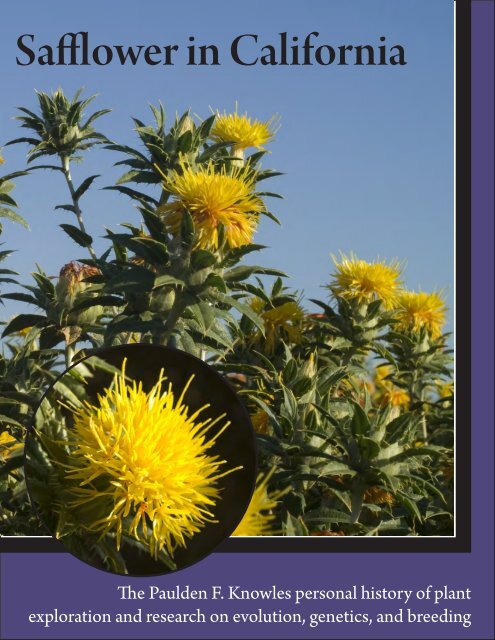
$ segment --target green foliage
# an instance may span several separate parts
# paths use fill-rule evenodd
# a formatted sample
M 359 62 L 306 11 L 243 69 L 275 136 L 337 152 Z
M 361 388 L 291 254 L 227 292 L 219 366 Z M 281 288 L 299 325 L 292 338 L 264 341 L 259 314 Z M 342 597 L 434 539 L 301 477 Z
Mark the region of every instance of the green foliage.
M 188 166 L 198 171 L 207 166 L 228 175 L 242 164 L 242 175 L 251 177 L 256 185 L 279 174 L 260 167 L 265 151 L 256 151 L 240 161 L 229 142 L 213 142 L 209 136 L 216 116 L 197 123 L 187 111 L 167 128 L 164 108 L 151 106 L 153 124 L 134 119 L 138 148 L 115 143 L 93 130 L 92 123 L 109 110 L 102 109 L 85 118 L 83 113 L 93 98 L 68 100 L 60 89 L 52 95 L 38 93 L 39 113 L 21 107 L 20 125 L 30 130 L 31 137 L 15 139 L 28 144 L 28 168 L 0 179 L 0 216 L 23 223 L 11 194 L 14 180 L 34 170 L 53 170 L 66 181 L 69 203 L 54 206 L 73 215 L 75 224 L 60 224 L 77 249 L 86 249 L 88 258 L 63 266 L 57 279 L 50 278 L 38 267 L 31 283 L 18 286 L 12 270 L 0 270 L 0 282 L 11 288 L 2 297 L 29 305 L 26 310 L 8 321 L 3 328 L 5 343 L 0 360 L 0 432 L 21 442 L 43 392 L 64 368 L 93 347 L 138 342 L 173 345 L 207 361 L 230 379 L 245 401 L 257 432 L 261 472 L 270 473 L 269 492 L 280 492 L 274 529 L 288 535 L 453 535 L 453 392 L 444 393 L 452 379 L 452 359 L 445 335 L 435 339 L 424 329 L 418 331 L 399 329 L 394 308 L 385 309 L 379 298 L 360 305 L 335 293 L 326 301 L 313 301 L 321 312 L 307 313 L 302 297 L 284 286 L 285 273 L 244 262 L 265 247 L 249 241 L 230 247 L 223 224 L 218 223 L 218 247 L 207 249 L 198 242 L 199 217 L 185 207 L 181 212 L 181 226 L 174 232 L 166 225 L 161 207 L 171 202 L 172 194 L 163 186 L 164 179 Z M 81 201 L 100 176 L 88 176 L 78 187 L 72 183 L 71 163 L 95 145 L 124 157 L 115 163 L 126 170 L 115 185 L 105 186 L 129 198 L 140 219 L 106 231 L 107 249 L 98 257 L 86 229 Z M 1 534 L 45 533 L 29 506 L 19 450 L 3 435 L 6 443 L 0 451 Z M 45 155 L 54 157 L 59 164 L 31 166 L 32 161 Z M 105 561 L 118 568 L 120 560 L 109 545 Z M 256 195 L 265 199 L 277 194 L 265 191 Z M 0 252 L 0 260 L 8 259 L 9 250 Z

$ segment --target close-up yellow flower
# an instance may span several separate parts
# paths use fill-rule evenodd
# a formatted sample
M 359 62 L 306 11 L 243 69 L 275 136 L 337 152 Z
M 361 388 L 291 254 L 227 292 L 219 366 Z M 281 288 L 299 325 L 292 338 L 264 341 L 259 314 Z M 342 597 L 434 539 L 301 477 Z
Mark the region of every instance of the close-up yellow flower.
M 297 344 L 301 342 L 303 333 L 303 323 L 305 316 L 304 311 L 297 301 L 289 301 L 275 307 L 263 310 L 265 303 L 261 298 L 254 298 L 251 302 L 252 309 L 260 315 L 264 322 L 265 334 L 264 351 L 269 354 L 273 354 L 278 340 L 283 340 Z M 255 337 L 259 338 L 261 334 L 257 333 Z
M 227 245 L 232 248 L 251 243 L 257 225 L 259 214 L 265 210 L 264 203 L 254 191 L 255 186 L 253 176 L 249 176 L 240 168 L 235 168 L 228 174 L 224 168 L 220 170 L 210 163 L 207 167 L 196 169 L 182 164 L 181 171 L 174 171 L 163 180 L 163 188 L 172 195 L 172 200 L 160 207 L 159 211 L 169 231 L 175 234 L 179 233 L 184 209 L 188 210 L 194 220 L 196 231 L 196 247 L 214 250 L 219 248 L 219 227 L 223 226 Z
M 121 373 L 115 375 L 112 385 L 101 394 L 96 405 L 85 401 L 80 408 L 71 407 L 74 420 L 70 438 L 72 452 L 66 478 L 72 485 L 68 492 L 72 497 L 68 507 L 84 511 L 91 504 L 91 514 L 99 514 L 85 527 L 92 532 L 115 534 L 118 549 L 124 534 L 145 543 L 154 557 L 164 548 L 171 557 L 177 547 L 185 547 L 188 540 L 214 519 L 213 509 L 220 496 L 217 480 L 236 469 L 220 470 L 227 462 L 208 452 L 216 439 L 228 426 L 228 421 L 212 438 L 207 432 L 225 416 L 212 420 L 199 418 L 208 405 L 190 414 L 184 398 L 193 376 L 178 398 L 169 384 L 165 390 L 163 374 L 148 393 L 143 390 L 141 382 L 126 382 L 125 361 Z
M 424 327 L 433 339 L 441 336 L 442 328 L 445 322 L 447 308 L 443 299 L 440 294 L 435 292 L 431 293 L 424 292 L 402 291 L 398 297 L 397 302 L 397 310 L 398 328 L 414 332 L 418 332 Z
M 269 473 L 264 476 L 259 474 L 257 479 L 256 486 L 249 505 L 241 521 L 233 533 L 232 536 L 262 536 L 277 535 L 281 532 L 275 531 L 274 524 L 276 516 L 273 511 L 277 506 L 280 499 L 287 493 L 288 489 L 268 492 L 268 484 L 273 474 L 274 468 Z
M 251 147 L 263 149 L 265 144 L 273 139 L 276 131 L 277 118 L 273 117 L 269 120 L 264 122 L 259 120 L 250 118 L 247 113 L 240 115 L 237 111 L 233 113 L 217 113 L 210 135 L 212 139 L 218 142 L 231 142 L 236 149 L 245 149 Z
M 333 279 L 329 287 L 335 295 L 347 300 L 355 300 L 360 304 L 365 304 L 377 300 L 381 300 L 385 308 L 390 309 L 395 302 L 400 284 L 401 266 L 397 261 L 393 261 L 389 264 L 380 260 L 369 262 L 359 259 L 351 254 L 349 258 L 342 254 L 340 261 L 333 257 L 337 272 L 333 273 Z

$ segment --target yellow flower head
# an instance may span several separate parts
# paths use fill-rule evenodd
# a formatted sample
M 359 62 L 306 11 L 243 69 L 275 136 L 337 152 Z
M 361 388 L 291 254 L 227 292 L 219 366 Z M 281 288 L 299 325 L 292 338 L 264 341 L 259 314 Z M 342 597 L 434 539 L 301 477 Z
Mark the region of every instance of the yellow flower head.
M 23 444 L 15 439 L 12 435 L 5 431 L 0 433 L 0 459 L 5 459 L 9 457 L 12 453 L 22 448 Z
M 385 261 L 366 262 L 357 258 L 351 254 L 349 258 L 342 254 L 340 262 L 334 258 L 336 268 L 330 288 L 336 296 L 349 300 L 355 300 L 360 304 L 369 303 L 375 300 L 381 300 L 385 308 L 391 308 L 396 298 L 398 289 L 400 284 L 401 268 L 400 264 L 394 261 L 387 265 Z
M 392 367 L 386 365 L 375 368 L 376 399 L 380 406 L 384 407 L 388 406 L 397 407 L 407 407 L 410 401 L 410 397 L 407 391 L 395 385 L 392 381 L 386 378 L 392 373 Z
M 272 140 L 275 134 L 274 126 L 276 127 L 277 120 L 274 116 L 269 120 L 264 122 L 248 117 L 247 114 L 240 115 L 236 112 L 230 114 L 217 112 L 216 118 L 210 134 L 212 139 L 218 142 L 231 142 L 238 149 L 245 149 L 249 147 L 255 147 L 259 149 L 264 149 L 263 145 Z
M 269 417 L 267 413 L 260 408 L 258 410 L 251 414 L 251 421 L 254 429 L 256 433 L 263 434 L 267 434 L 269 431 Z
M 285 495 L 289 489 L 280 490 L 268 493 L 268 483 L 275 469 L 273 469 L 263 478 L 262 474 L 258 475 L 256 486 L 249 505 L 245 513 L 243 518 L 232 535 L 235 536 L 258 536 L 277 535 L 277 531 L 274 530 L 275 515 L 272 511 L 276 508 L 281 497 Z
M 261 315 L 263 320 L 265 329 L 265 339 L 264 350 L 270 354 L 274 352 L 278 338 L 284 340 L 297 344 L 301 342 L 302 338 L 302 326 L 305 316 L 304 312 L 297 301 L 289 301 L 278 306 L 262 311 L 265 303 L 261 298 L 254 298 L 251 302 L 252 309 Z M 259 338 L 261 334 L 257 333 L 255 337 Z
M 401 388 L 391 384 L 390 385 L 379 390 L 376 398 L 382 407 L 390 406 L 395 407 L 406 407 L 409 405 L 410 399 L 408 392 Z
M 71 465 L 67 472 L 68 481 L 77 484 L 68 491 L 74 498 L 68 505 L 77 512 L 92 514 L 93 519 L 85 525 L 89 531 L 115 534 L 118 549 L 123 535 L 129 535 L 147 544 L 151 554 L 156 556 L 164 547 L 171 557 L 177 547 L 185 547 L 187 541 L 213 519 L 212 509 L 219 497 L 218 479 L 236 469 L 219 472 L 226 462 L 208 453 L 215 440 L 228 425 L 228 421 L 214 438 L 207 437 L 208 430 L 223 418 L 201 420 L 199 416 L 207 405 L 190 415 L 184 397 L 192 378 L 178 398 L 174 395 L 171 385 L 163 391 L 163 374 L 148 394 L 143 390 L 141 382 L 129 384 L 125 379 L 125 360 L 122 372 L 115 375 L 113 384 L 99 396 L 97 407 L 85 401 L 80 408 L 72 407 L 73 417 Z
M 5 162 L 3 157 L 1 153 L 0 154 L 0 165 L 4 163 Z
M 248 177 L 240 168 L 235 168 L 228 174 L 224 168 L 220 170 L 210 163 L 206 167 L 197 169 L 182 164 L 181 171 L 172 171 L 169 177 L 164 177 L 163 188 L 172 194 L 172 200 L 158 209 L 169 231 L 175 234 L 179 233 L 184 209 L 188 210 L 194 220 L 196 231 L 196 247 L 215 250 L 219 247 L 219 226 L 223 225 L 227 245 L 232 248 L 251 243 L 256 228 L 259 214 L 266 209 L 261 199 L 254 191 L 254 180 L 252 176 Z
M 437 383 L 437 391 L 440 398 L 448 399 L 452 397 L 454 393 L 454 381 L 447 382 L 440 380 Z
M 397 300 L 397 318 L 399 321 L 398 327 L 407 330 L 418 332 L 424 327 L 433 339 L 440 337 L 445 318 L 447 308 L 444 301 L 439 293 L 434 293 L 402 291 Z

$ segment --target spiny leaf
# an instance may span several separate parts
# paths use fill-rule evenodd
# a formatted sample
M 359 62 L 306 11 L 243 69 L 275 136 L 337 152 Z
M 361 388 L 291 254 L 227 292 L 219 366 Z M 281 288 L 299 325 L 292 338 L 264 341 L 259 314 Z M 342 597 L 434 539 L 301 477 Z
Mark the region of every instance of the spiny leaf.
M 90 235 L 80 230 L 79 228 L 69 224 L 60 224 L 59 226 L 78 244 L 83 247 L 88 247 L 92 245 L 93 239 Z
M 87 177 L 76 190 L 73 197 L 77 201 L 81 198 L 83 194 L 87 191 L 93 182 L 97 177 L 101 177 L 98 174 Z

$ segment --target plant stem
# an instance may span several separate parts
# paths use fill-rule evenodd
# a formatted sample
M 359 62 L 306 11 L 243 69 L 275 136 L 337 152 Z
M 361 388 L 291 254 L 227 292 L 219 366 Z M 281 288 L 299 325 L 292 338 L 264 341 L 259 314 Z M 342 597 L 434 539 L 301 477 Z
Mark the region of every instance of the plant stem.
M 79 206 L 79 202 L 76 196 L 76 190 L 73 183 L 70 171 L 70 158 L 66 156 L 62 156 L 61 161 L 63 172 L 70 192 L 74 210 L 80 230 L 88 236 L 84 223 L 81 210 Z M 87 247 L 91 257 L 93 260 L 97 261 L 97 256 L 92 246 L 91 245 Z
M 187 305 L 177 292 L 176 294 L 176 298 L 168 314 L 165 324 L 164 330 L 161 334 L 159 339 L 159 343 L 167 345 L 170 338 L 175 327 L 183 312 Z

